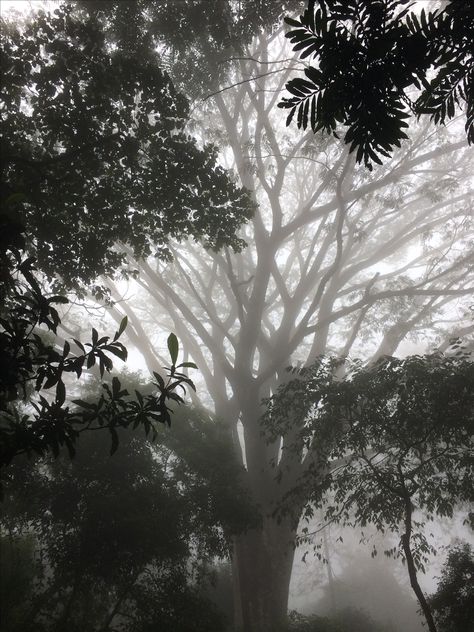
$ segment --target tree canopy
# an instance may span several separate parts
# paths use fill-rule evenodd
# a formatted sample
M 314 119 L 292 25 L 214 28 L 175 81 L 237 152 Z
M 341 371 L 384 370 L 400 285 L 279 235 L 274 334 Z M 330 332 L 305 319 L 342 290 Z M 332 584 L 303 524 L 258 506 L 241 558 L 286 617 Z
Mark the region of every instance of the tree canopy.
M 60 6 L 53 14 L 40 12 L 22 28 L 2 21 L 3 106 L 0 124 L 3 139 L 2 158 L 2 198 L 21 192 L 25 197 L 22 209 L 23 221 L 34 238 L 33 252 L 41 269 L 59 286 L 59 281 L 69 287 L 93 282 L 100 273 L 134 272 L 123 265 L 127 247 L 138 256 L 169 257 L 168 241 L 172 238 L 196 238 L 212 249 L 228 245 L 238 249 L 244 244 L 235 234 L 238 227 L 252 215 L 253 207 L 246 192 L 235 184 L 227 172 L 218 164 L 216 150 L 210 145 L 199 146 L 184 129 L 189 112 L 186 98 L 177 92 L 151 52 L 139 57 L 108 44 L 101 23 L 92 15 L 77 17 L 70 6 Z
M 274 0 L 267 2 L 260 0 L 213 0 L 213 11 L 209 10 L 209 0 L 136 0 L 81 0 L 70 4 L 76 8 L 80 7 L 101 20 L 109 38 L 123 50 L 139 51 L 147 56 L 154 47 L 159 51 L 160 62 L 170 73 L 174 81 L 192 100 L 206 97 L 228 80 L 229 74 L 238 62 L 246 56 L 246 50 L 256 35 L 263 32 L 278 32 L 285 12 L 298 10 L 300 0 Z
M 443 567 L 436 592 L 430 597 L 429 602 L 435 616 L 440 632 L 469 632 L 474 616 L 474 558 L 472 547 L 467 543 L 458 543 L 449 549 L 447 559 Z
M 57 451 L 66 444 L 72 456 L 78 435 L 91 427 L 109 428 L 114 452 L 119 441 L 115 426 L 144 425 L 147 431 L 154 431 L 154 421 L 170 422 L 168 399 L 183 401 L 176 389 L 193 383 L 181 370 L 196 366 L 191 362 L 177 367 L 177 338 L 169 337 L 171 366 L 166 378 L 156 371 L 156 393 L 131 403 L 116 376 L 95 403 L 72 408 L 66 400 L 65 375 L 73 373 L 79 379 L 84 368 L 97 365 L 102 375 L 113 368 L 110 353 L 125 361 L 128 352 L 119 340 L 128 320 L 124 316 L 113 339 L 92 330 L 92 343 L 63 341 L 61 350 L 36 329 L 42 325 L 56 337 L 62 319 L 53 304 L 69 302 L 57 290 L 74 287 L 80 295 L 88 289 L 103 297 L 103 286 L 94 282 L 101 273 L 129 276 L 138 272 L 124 264 L 127 252 L 169 258 L 168 240 L 192 237 L 215 249 L 226 245 L 238 249 L 245 244 L 235 231 L 254 211 L 249 196 L 217 162 L 217 150 L 210 145 L 201 146 L 184 131 L 189 110 L 186 98 L 177 92 L 151 49 L 134 50 L 118 48 L 108 39 L 101 23 L 93 14 L 76 15 L 71 7 L 64 4 L 52 13 L 41 12 L 22 26 L 2 20 L 3 105 L 0 122 L 2 134 L 1 219 L 1 255 L 2 294 L 0 348 L 2 360 L 0 407 L 2 413 L 0 463 L 5 466 L 18 453 Z M 34 413 L 19 410 L 18 401 L 33 389 L 42 393 L 33 403 Z M 55 396 L 52 402 L 43 390 L 55 387 Z M 46 286 L 36 268 L 48 279 Z M 112 414 L 121 409 L 120 419 Z
M 474 143 L 474 56 L 472 46 L 474 39 L 474 5 L 470 2 L 449 1 L 443 6 L 432 10 L 410 11 L 414 4 L 407 0 L 308 0 L 307 9 L 298 19 L 285 18 L 291 29 L 287 35 L 301 59 L 310 59 L 311 63 L 304 71 L 305 78 L 297 77 L 288 82 L 286 87 L 292 96 L 283 98 L 278 106 L 290 110 L 287 120 L 287 126 L 297 112 L 297 127 L 337 134 L 339 124 L 346 128 L 344 140 L 356 154 L 356 159 L 372 170 L 373 163 L 381 164 L 407 136 L 406 129 L 411 115 L 429 114 L 435 123 L 442 124 L 454 117 L 461 107 L 466 109 L 466 132 L 469 143 Z

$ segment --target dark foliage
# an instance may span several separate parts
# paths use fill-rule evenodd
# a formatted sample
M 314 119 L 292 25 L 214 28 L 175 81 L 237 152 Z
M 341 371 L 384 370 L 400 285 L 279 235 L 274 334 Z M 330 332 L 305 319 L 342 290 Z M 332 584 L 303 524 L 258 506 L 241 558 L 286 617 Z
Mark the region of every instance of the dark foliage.
M 428 541 L 424 521 L 413 514 L 417 510 L 422 510 L 429 521 L 439 517 L 452 517 L 457 505 L 474 500 L 472 437 L 474 433 L 474 361 L 461 350 L 459 356 L 428 355 L 403 358 L 385 357 L 369 368 L 357 361 L 321 358 L 311 367 L 301 370 L 297 379 L 287 385 L 271 400 L 266 421 L 276 434 L 282 431 L 281 420 L 287 419 L 288 404 L 294 400 L 302 410 L 298 416 L 303 421 L 297 447 L 303 442 L 307 449 L 326 459 L 325 467 L 309 468 L 288 496 L 300 495 L 306 499 L 306 517 L 313 517 L 315 506 L 325 506 L 325 520 L 363 528 L 370 523 L 383 533 L 388 530 L 400 534 L 400 545 L 384 552 L 387 556 L 402 555 L 406 563 L 411 584 L 431 630 L 436 630 L 431 611 L 417 579 L 417 570 L 423 570 L 428 554 L 435 552 Z M 371 555 L 378 555 L 375 546 Z
M 311 58 L 316 62 L 304 70 L 305 78 L 294 78 L 286 86 L 292 96 L 282 99 L 278 107 L 290 109 L 287 124 L 297 115 L 297 127 L 306 129 L 309 125 L 314 132 L 321 130 L 336 135 L 339 123 L 347 128 L 344 138 L 351 152 L 356 150 L 356 159 L 372 169 L 372 163 L 382 164 L 382 157 L 389 157 L 406 137 L 407 120 L 412 115 L 429 114 L 435 123 L 443 124 L 454 116 L 458 108 L 466 108 L 466 132 L 469 143 L 474 142 L 474 3 L 450 1 L 445 7 L 431 11 L 421 10 L 420 14 L 410 10 L 414 4 L 407 0 L 309 0 L 307 8 L 299 19 L 285 18 L 291 29 L 287 34 L 302 59 Z
M 317 615 L 304 616 L 294 611 L 290 612 L 289 619 L 288 632 L 385 632 L 385 630 L 371 620 L 363 611 L 353 608 L 345 608 L 336 615 L 332 617 L 321 617 Z
M 177 439 L 174 432 L 160 431 L 159 440 L 152 447 L 141 435 L 125 430 L 120 430 L 121 458 L 110 458 L 106 437 L 100 433 L 84 435 L 77 456 L 72 462 L 62 450 L 57 459 L 48 458 L 32 461 L 17 459 L 7 471 L 1 528 L 11 536 L 4 539 L 5 549 L 23 559 L 21 573 L 12 565 L 2 566 L 2 586 L 16 585 L 20 593 L 17 599 L 8 599 L 5 608 L 5 632 L 67 630 L 72 632 L 91 629 L 143 632 L 160 629 L 181 632 L 222 632 L 225 626 L 224 618 L 208 598 L 213 558 L 228 556 L 229 543 L 226 539 L 228 516 L 219 510 L 223 489 L 214 486 L 216 461 L 220 457 L 219 475 L 226 479 L 235 515 L 245 501 L 236 481 L 237 467 L 230 448 L 213 432 L 215 424 L 204 414 L 183 409 L 178 412 L 180 428 L 193 428 L 194 444 L 188 443 L 189 433 Z M 200 452 L 209 455 L 215 452 L 215 459 L 209 459 L 209 467 L 195 470 L 194 463 Z M 235 517 L 232 526 L 239 520 L 243 529 L 246 519 Z M 28 556 L 28 541 L 36 555 Z M 15 607 L 21 599 L 22 609 Z M 167 445 L 171 439 L 174 449 Z
M 82 432 L 97 429 L 107 429 L 111 436 L 111 454 L 118 448 L 118 428 L 143 426 L 146 433 L 156 437 L 156 423 L 171 423 L 170 400 L 181 404 L 184 400 L 177 391 L 188 386 L 194 388 L 192 381 L 182 372 L 183 368 L 196 368 L 192 363 L 176 364 L 179 350 L 177 338 L 172 333 L 168 340 L 171 363 L 165 379 L 155 372 L 155 391 L 145 396 L 136 390 L 136 399 L 131 400 L 117 377 L 113 377 L 110 384 L 104 383 L 102 392 L 93 403 L 77 400 L 67 402 L 66 375 L 72 375 L 79 380 L 84 370 L 97 366 L 101 377 L 113 369 L 112 355 L 126 361 L 127 351 L 119 339 L 127 325 L 126 316 L 113 337 L 101 336 L 92 328 L 92 342 L 83 344 L 78 340 L 66 341 L 59 347 L 57 339 L 57 329 L 61 322 L 59 314 L 54 305 L 69 302 L 64 296 L 49 294 L 41 287 L 35 272 L 33 257 L 25 257 L 26 242 L 23 228 L 14 210 L 19 199 L 9 199 L 8 212 L 1 215 L 0 274 L 2 279 L 0 313 L 0 466 L 9 464 L 14 457 L 22 453 L 42 455 L 49 451 L 57 455 L 61 446 L 66 446 L 71 457 L 75 455 L 75 443 Z M 46 391 L 54 388 L 54 396 L 48 397 Z M 20 405 L 21 400 L 25 400 L 25 406 Z M 53 337 L 45 335 L 49 331 Z
M 285 12 L 297 10 L 301 0 L 238 0 L 157 0 L 82 0 L 70 4 L 75 8 L 80 7 L 103 21 L 110 39 L 118 43 L 121 49 L 134 51 L 138 49 L 146 54 L 159 44 L 160 62 L 172 75 L 174 80 L 191 99 L 204 97 L 229 80 L 229 70 L 235 62 L 245 56 L 245 49 L 255 35 L 264 30 L 269 32 L 280 26 Z
M 468 543 L 453 546 L 449 552 L 447 560 L 443 567 L 437 590 L 431 597 L 429 601 L 437 622 L 439 632 L 467 632 L 471 630 L 474 619 L 474 557 L 472 548 Z
M 2 201 L 19 191 L 24 195 L 23 222 L 34 237 L 31 247 L 41 270 L 48 275 L 54 286 L 81 287 L 92 282 L 100 273 L 134 274 L 124 263 L 128 248 L 137 256 L 169 257 L 168 240 L 188 237 L 202 240 L 207 247 L 218 248 L 227 245 L 240 249 L 244 242 L 234 235 L 239 226 L 251 216 L 253 207 L 246 192 L 235 185 L 228 173 L 217 164 L 217 151 L 211 146 L 200 147 L 184 130 L 189 109 L 185 97 L 177 93 L 167 74 L 160 69 L 156 57 L 111 47 L 101 24 L 94 15 L 75 14 L 71 6 L 61 6 L 52 15 L 40 12 L 22 27 L 2 21 L 2 87 L 3 107 L 0 120 L 0 130 L 3 136 L 1 189 Z

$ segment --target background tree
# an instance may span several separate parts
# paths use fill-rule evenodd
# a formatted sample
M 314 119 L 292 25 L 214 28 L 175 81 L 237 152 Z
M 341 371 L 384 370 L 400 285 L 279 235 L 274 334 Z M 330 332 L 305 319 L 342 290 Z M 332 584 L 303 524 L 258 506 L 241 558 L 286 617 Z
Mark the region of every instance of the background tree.
M 34 463 L 16 460 L 8 470 L 5 483 L 6 493 L 1 522 L 5 549 L 29 541 L 33 543 L 36 563 L 31 559 L 29 569 L 31 577 L 26 590 L 22 594 L 21 618 L 13 608 L 8 608 L 5 621 L 12 622 L 5 630 L 80 630 L 84 629 L 145 631 L 153 629 L 221 631 L 226 627 L 223 618 L 207 597 L 205 588 L 212 577 L 213 559 L 227 557 L 229 548 L 228 533 L 245 527 L 254 515 L 237 484 L 225 487 L 221 480 L 235 480 L 238 467 L 230 446 L 212 419 L 202 412 L 182 409 L 179 413 L 177 433 L 160 432 L 158 441 L 153 446 L 146 442 L 142 433 L 120 430 L 121 456 L 110 458 L 107 442 L 102 433 L 90 433 L 83 439 L 82 448 L 71 463 L 63 450 L 58 459 L 45 458 Z M 121 381 L 132 390 L 133 376 L 124 375 Z M 2 584 L 9 583 L 8 568 L 2 566 Z M 83 398 L 94 400 L 96 387 Z M 216 453 L 223 457 L 216 468 Z
M 471 546 L 465 542 L 452 547 L 449 551 L 447 559 L 443 567 L 437 590 L 429 599 L 430 606 L 434 613 L 438 628 L 442 632 L 467 632 L 474 616 L 474 591 L 473 587 L 474 567 L 474 559 Z
M 394 148 L 407 138 L 406 129 L 410 115 L 430 114 L 435 123 L 444 124 L 464 107 L 466 111 L 465 129 L 469 143 L 474 142 L 474 99 L 473 95 L 474 63 L 472 44 L 474 37 L 474 11 L 472 3 L 448 1 L 434 11 L 412 11 L 408 0 L 308 0 L 307 10 L 296 20 L 290 17 L 285 20 L 293 28 L 287 34 L 302 59 L 312 58 L 312 64 L 304 70 L 305 78 L 293 78 L 286 86 L 292 96 L 283 98 L 278 107 L 290 109 L 288 125 L 297 111 L 297 127 L 334 133 L 340 123 L 347 129 L 343 139 L 356 154 L 356 159 L 372 170 L 373 163 L 382 164 L 382 158 L 391 156 Z
M 334 380 L 335 368 L 342 362 L 320 360 L 311 368 L 302 370 L 298 379 L 305 384 L 288 383 L 274 399 L 268 411 L 268 419 L 277 424 L 277 434 L 281 433 L 278 422 L 285 422 L 288 405 L 303 394 L 303 406 L 308 412 L 300 439 L 308 446 L 314 445 L 313 436 L 318 438 L 317 450 L 322 453 L 328 444 L 326 488 L 319 484 L 322 470 L 308 471 L 289 494 L 295 493 L 309 500 L 308 516 L 314 513 L 312 503 L 327 504 L 324 520 L 340 522 L 362 528 L 371 522 L 382 532 L 389 530 L 400 534 L 400 549 L 406 563 L 411 583 L 431 631 L 436 632 L 436 625 L 427 600 L 422 591 L 417 578 L 417 570 L 423 569 L 431 548 L 426 537 L 423 513 L 429 521 L 439 517 L 452 517 L 455 506 L 474 499 L 472 434 L 474 430 L 474 364 L 470 358 L 435 356 L 413 356 L 402 360 L 386 357 L 370 368 L 361 368 L 360 363 L 346 364 L 347 376 L 342 380 Z M 396 547 L 387 553 L 396 554 Z M 317 482 L 311 492 L 311 484 Z

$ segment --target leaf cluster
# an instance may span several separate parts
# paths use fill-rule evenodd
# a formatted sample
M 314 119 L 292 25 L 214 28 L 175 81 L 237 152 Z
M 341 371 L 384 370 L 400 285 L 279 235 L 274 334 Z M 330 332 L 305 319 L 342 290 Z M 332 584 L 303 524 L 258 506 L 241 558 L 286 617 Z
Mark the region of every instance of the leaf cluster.
M 210 11 L 209 0 L 161 0 L 157 2 L 153 0 L 98 0 L 81 0 L 70 4 L 98 16 L 106 26 L 110 38 L 122 49 L 134 52 L 139 46 L 142 56 L 155 49 L 160 50 L 160 63 L 168 70 L 174 81 L 191 99 L 201 99 L 227 82 L 231 68 L 248 54 L 248 46 L 256 35 L 264 31 L 270 33 L 279 28 L 285 12 L 298 10 L 299 0 L 273 0 L 269 3 L 258 0 L 215 0 Z
M 113 338 L 102 336 L 93 328 L 91 342 L 83 343 L 75 339 L 58 346 L 56 337 L 61 318 L 54 305 L 68 303 L 64 296 L 46 295 L 35 273 L 34 260 L 30 257 L 24 258 L 24 228 L 15 219 L 12 205 L 8 213 L 2 214 L 1 221 L 5 228 L 0 255 L 0 270 L 3 281 L 0 316 L 0 465 L 8 465 L 15 456 L 22 453 L 42 455 L 50 451 L 57 456 L 62 445 L 66 446 L 72 458 L 75 453 L 75 444 L 82 431 L 104 428 L 110 432 L 112 442 L 111 454 L 118 448 L 118 427 L 143 427 L 147 435 L 156 436 L 156 423 L 171 424 L 170 402 L 182 403 L 186 387 L 195 388 L 191 379 L 182 372 L 182 368 L 196 368 L 193 363 L 176 364 L 178 353 L 178 342 L 174 334 L 170 334 L 168 343 L 172 364 L 166 370 L 166 381 L 160 374 L 155 373 L 154 393 L 144 396 L 137 391 L 132 401 L 116 376 L 112 378 L 111 384 L 104 383 L 102 395 L 94 402 L 73 400 L 74 408 L 67 400 L 66 375 L 73 375 L 79 380 L 84 370 L 97 366 L 101 378 L 113 369 L 113 356 L 125 362 L 128 352 L 119 339 L 128 324 L 125 316 Z M 49 398 L 46 392 L 54 387 L 54 395 Z M 53 336 L 52 342 L 44 336 L 49 331 Z M 26 403 L 22 406 L 18 405 L 21 397 Z M 33 391 L 38 397 L 30 397 Z
M 254 211 L 248 192 L 236 186 L 226 170 L 218 164 L 216 148 L 208 144 L 201 148 L 185 129 L 189 108 L 186 98 L 176 91 L 169 77 L 160 67 L 156 55 L 136 53 L 113 45 L 104 26 L 94 14 L 76 14 L 71 6 L 63 5 L 51 13 L 40 12 L 28 23 L 21 26 L 6 22 L 1 23 L 2 38 L 3 102 L 0 125 L 3 140 L 1 188 L 3 200 L 20 190 L 23 195 L 22 220 L 36 240 L 29 248 L 40 268 L 56 284 L 71 288 L 89 284 L 100 274 L 126 272 L 125 257 L 131 250 L 136 257 L 152 255 L 170 259 L 169 239 L 190 239 L 202 240 L 206 247 L 217 249 L 225 245 L 239 249 L 245 244 L 235 233 Z
M 469 143 L 474 141 L 474 102 L 472 96 L 474 73 L 472 42 L 474 38 L 473 3 L 449 2 L 445 8 L 433 11 L 422 9 L 419 16 L 409 9 L 414 5 L 407 0 L 308 0 L 308 6 L 299 19 L 285 18 L 291 29 L 287 35 L 301 59 L 315 60 L 304 71 L 305 78 L 295 77 L 286 84 L 291 96 L 283 98 L 278 107 L 288 109 L 287 126 L 296 114 L 297 127 L 306 129 L 309 125 L 314 132 L 322 130 L 337 137 L 339 124 L 347 128 L 343 139 L 356 154 L 356 160 L 371 170 L 374 163 L 381 164 L 406 137 L 407 120 L 412 115 L 430 114 L 435 123 L 443 123 L 454 117 L 457 108 L 466 105 L 466 132 Z M 418 91 L 418 97 L 413 99 L 413 90 Z
M 299 397 L 303 393 L 306 416 L 295 445 L 286 448 L 301 450 L 302 438 L 309 458 L 314 451 L 318 456 L 316 470 L 309 466 L 293 491 L 306 497 L 308 517 L 314 510 L 314 505 L 325 506 L 326 520 L 362 527 L 370 523 L 382 531 L 389 530 L 397 532 L 406 516 L 407 503 L 413 508 L 421 510 L 431 519 L 437 516 L 451 517 L 456 506 L 474 499 L 473 475 L 474 459 L 472 440 L 474 432 L 474 363 L 468 354 L 452 355 L 433 354 L 426 356 L 412 356 L 402 359 L 387 356 L 368 368 L 358 361 L 344 362 L 345 376 L 340 375 L 341 361 L 320 359 L 315 366 L 304 369 L 297 379 Z M 285 429 L 277 421 L 288 416 L 288 408 L 295 391 L 291 382 L 273 397 L 268 425 L 277 424 L 277 433 Z M 419 521 L 413 536 L 416 562 L 420 568 L 429 549 L 424 533 L 424 525 Z M 295 406 L 302 406 L 296 399 Z
M 223 535 L 212 532 L 211 526 L 219 523 L 219 516 L 209 514 L 197 494 L 200 487 L 177 467 L 183 457 L 166 446 L 168 436 L 175 438 L 173 432 L 161 431 L 159 441 L 152 446 L 142 436 L 127 430 L 119 430 L 121 445 L 120 459 L 110 459 L 107 436 L 90 434 L 83 437 L 80 451 L 71 463 L 64 449 L 56 460 L 48 456 L 33 462 L 19 459 L 6 471 L 5 494 L 1 524 L 11 526 L 18 542 L 27 535 L 35 541 L 36 559 L 34 580 L 23 594 L 23 612 L 26 616 L 21 629 L 45 632 L 60 627 L 73 631 L 101 627 L 115 605 L 118 612 L 113 624 L 119 630 L 122 613 L 127 613 L 127 630 L 142 632 L 150 629 L 223 630 L 222 620 L 203 596 L 200 583 L 205 581 L 205 566 L 224 550 Z M 196 413 L 182 407 L 179 412 L 179 426 L 186 426 Z M 202 488 L 208 484 L 206 475 L 195 472 Z M 70 613 L 62 618 L 68 602 Z M 5 616 L 8 622 L 10 609 L 6 607 Z M 203 447 L 211 450 L 211 440 Z
M 468 632 L 471 626 L 474 615 L 474 554 L 471 546 L 466 543 L 460 543 L 450 548 L 447 559 L 443 567 L 436 592 L 429 599 L 430 605 L 434 613 L 440 632 Z

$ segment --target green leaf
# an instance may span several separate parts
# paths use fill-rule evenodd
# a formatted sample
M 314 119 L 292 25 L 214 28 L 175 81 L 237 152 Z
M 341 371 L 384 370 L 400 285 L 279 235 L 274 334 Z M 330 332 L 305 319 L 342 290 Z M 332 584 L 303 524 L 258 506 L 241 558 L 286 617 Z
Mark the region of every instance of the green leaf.
M 121 321 L 118 331 L 115 333 L 114 337 L 114 341 L 118 340 L 118 339 L 122 334 L 126 328 L 128 323 L 128 317 L 125 315 Z
M 198 368 L 196 364 L 192 362 L 184 362 L 177 366 L 176 368 L 182 368 L 180 367 L 187 368 L 191 368 L 196 369 Z
M 159 385 L 160 390 L 162 390 L 165 388 L 165 384 L 164 380 L 161 375 L 156 372 L 153 372 L 153 374 L 157 382 L 158 387 Z
M 116 377 L 114 376 L 112 379 L 112 390 L 114 398 L 116 398 L 117 397 L 120 390 L 121 386 L 120 380 Z
M 78 340 L 77 339 L 73 339 L 74 343 L 80 348 L 83 353 L 85 353 L 85 348 L 83 344 Z
M 167 343 L 170 356 L 173 365 L 175 365 L 178 356 L 179 346 L 178 340 L 175 334 L 171 333 L 168 338 Z
M 68 355 L 70 351 L 70 345 L 67 340 L 66 342 L 65 340 L 63 350 L 63 356 L 65 359 Z
M 60 406 L 64 405 L 66 395 L 66 391 L 64 383 L 60 379 L 57 384 L 56 391 L 56 403 Z
M 72 400 L 72 403 L 86 409 L 95 410 L 96 406 L 93 404 L 92 404 L 80 399 L 74 399 L 76 400 Z
M 109 346 L 105 348 L 105 350 L 113 354 L 123 361 L 127 360 L 128 353 L 126 348 L 121 348 L 110 346 Z

